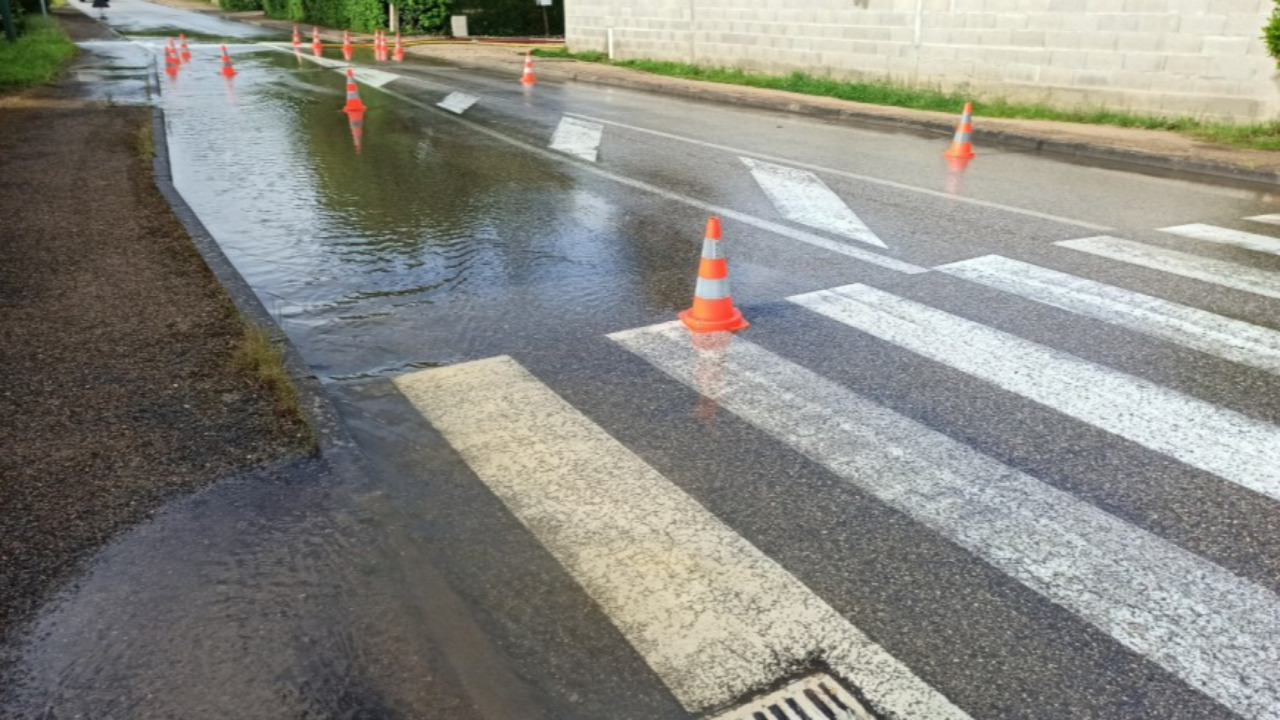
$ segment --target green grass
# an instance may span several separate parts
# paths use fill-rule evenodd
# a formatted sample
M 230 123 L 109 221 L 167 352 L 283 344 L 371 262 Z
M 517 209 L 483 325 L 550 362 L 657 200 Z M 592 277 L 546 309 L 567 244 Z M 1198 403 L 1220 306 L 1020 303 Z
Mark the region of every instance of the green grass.
M 974 102 L 974 113 L 980 116 L 1110 125 L 1131 128 L 1175 131 L 1205 141 L 1263 150 L 1280 150 L 1280 122 L 1237 124 L 1206 121 L 1194 118 L 1153 116 L 1106 109 L 1066 109 L 1043 104 L 1015 103 L 1002 98 L 984 99 L 886 81 L 844 81 L 817 77 L 801 72 L 780 76 L 756 74 L 737 69 L 707 67 L 679 62 L 644 60 L 609 61 L 603 52 L 575 52 L 558 49 L 533 49 L 533 55 L 608 64 L 666 76 L 779 90 L 872 104 L 959 114 L 966 100 Z
M 313 451 L 316 445 L 316 438 L 301 409 L 299 394 L 285 365 L 283 349 L 274 342 L 266 331 L 251 322 L 243 321 L 244 334 L 233 356 L 234 365 L 251 383 L 265 392 L 272 398 L 277 416 L 285 427 L 303 429 Z
M 152 128 L 149 117 L 140 128 L 138 136 L 138 152 L 145 160 L 152 160 L 155 156 L 155 148 Z
M 16 43 L 8 43 L 0 34 L 0 87 L 22 87 L 50 82 L 57 77 L 66 63 L 77 52 L 74 45 L 53 19 L 35 15 L 30 15 L 23 19 L 23 29 Z

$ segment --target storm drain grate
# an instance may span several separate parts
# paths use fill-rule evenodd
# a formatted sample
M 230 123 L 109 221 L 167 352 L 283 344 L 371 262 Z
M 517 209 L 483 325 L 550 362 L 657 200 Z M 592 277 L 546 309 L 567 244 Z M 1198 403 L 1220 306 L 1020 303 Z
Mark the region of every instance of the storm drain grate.
M 709 720 L 875 720 L 874 716 L 855 700 L 849 692 L 827 675 L 819 673 L 796 681 L 776 691 L 719 715 Z

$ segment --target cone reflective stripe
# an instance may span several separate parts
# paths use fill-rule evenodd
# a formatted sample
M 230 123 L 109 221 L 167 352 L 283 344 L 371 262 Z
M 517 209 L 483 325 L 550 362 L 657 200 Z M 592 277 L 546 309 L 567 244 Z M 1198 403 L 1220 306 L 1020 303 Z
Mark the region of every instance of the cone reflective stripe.
M 223 67 L 221 73 L 224 77 L 230 78 L 236 74 L 235 70 L 232 66 L 226 47 L 222 45 L 223 63 Z
M 523 73 L 521 79 L 521 83 L 530 84 L 537 82 L 533 72 L 531 49 L 527 54 Z
M 300 46 L 301 42 L 299 30 L 298 26 L 294 25 L 293 28 L 292 41 L 292 45 L 296 48 Z
M 352 68 L 348 68 L 347 73 L 347 80 L 346 93 L 347 99 L 343 111 L 349 113 L 365 112 L 366 108 L 359 96 L 358 89 Z
M 694 332 L 734 331 L 747 327 L 748 323 L 733 304 L 729 287 L 727 261 L 719 244 L 721 235 L 719 217 L 713 217 L 708 220 L 693 303 L 691 308 L 678 314 L 680 318 L 688 328 Z
M 394 60 L 401 63 L 404 59 L 404 49 L 400 33 L 397 31 L 394 55 Z
M 968 159 L 976 156 L 971 146 L 972 118 L 972 106 L 971 102 L 966 102 L 951 145 L 944 153 L 944 157 L 959 159 Z

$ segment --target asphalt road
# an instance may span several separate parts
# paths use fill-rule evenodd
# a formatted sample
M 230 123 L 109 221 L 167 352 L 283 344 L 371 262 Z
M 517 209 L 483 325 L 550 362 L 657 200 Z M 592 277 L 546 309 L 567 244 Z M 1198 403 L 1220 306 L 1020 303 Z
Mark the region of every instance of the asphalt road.
M 946 139 L 581 85 L 536 83 L 427 64 L 385 65 L 357 55 L 359 92 L 369 108 L 356 128 L 340 111 L 346 87 L 333 49 L 323 65 L 286 47 L 231 45 L 238 76 L 224 82 L 215 47 L 201 44 L 176 79 L 159 77 L 176 185 L 326 383 L 373 470 L 372 485 L 304 494 L 288 523 L 239 522 L 239 510 L 182 509 L 99 567 L 93 588 L 50 611 L 34 656 L 55 681 L 33 691 L 76 709 L 75 684 L 128 688 L 130 716 L 214 717 L 179 643 L 124 641 L 86 632 L 86 608 L 220 592 L 221 604 L 181 611 L 225 671 L 239 653 L 267 652 L 339 617 L 351 627 L 273 663 L 274 674 L 228 672 L 218 716 L 281 717 L 315 706 L 335 717 L 675 718 L 707 715 L 816 669 L 830 673 L 883 718 L 1280 718 L 1280 232 L 1273 190 L 1143 174 L 986 146 L 959 172 L 942 161 Z M 734 297 L 751 327 L 696 344 L 673 317 L 690 303 L 706 219 L 721 217 Z M 223 563 L 215 540 L 181 594 L 140 573 L 111 574 L 148 552 L 166 555 L 228 523 L 243 530 Z M 184 13 L 116 0 L 131 29 L 184 27 Z M 358 677 L 358 693 L 271 693 L 313 665 L 325 669 L 303 688 Z M 323 613 L 283 610 L 299 585 L 321 587 L 334 583 Z M 280 610 L 269 641 L 242 642 L 258 605 Z M 157 58 L 158 40 L 145 37 L 102 57 Z M 334 542 L 309 550 L 316 525 Z

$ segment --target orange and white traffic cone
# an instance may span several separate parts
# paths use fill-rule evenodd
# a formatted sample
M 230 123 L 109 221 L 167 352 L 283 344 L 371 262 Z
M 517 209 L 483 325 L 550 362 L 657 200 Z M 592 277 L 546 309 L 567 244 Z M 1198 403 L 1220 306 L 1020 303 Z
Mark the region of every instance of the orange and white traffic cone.
M 708 220 L 693 303 L 691 309 L 680 312 L 679 317 L 690 330 L 697 333 L 723 331 L 734 331 L 746 328 L 749 324 L 733 304 L 729 287 L 727 261 L 720 247 L 721 230 L 719 218 L 713 216 Z
M 944 153 L 944 157 L 961 160 L 967 160 L 976 156 L 971 144 L 972 122 L 972 102 L 966 102 L 951 145 Z
M 527 54 L 521 79 L 521 82 L 525 84 L 531 84 L 536 83 L 536 78 L 533 71 L 531 49 Z
M 223 66 L 221 73 L 224 77 L 231 78 L 236 74 L 236 70 L 232 67 L 230 58 L 227 52 L 225 45 L 222 45 L 222 56 Z
M 400 33 L 397 31 L 394 55 L 394 60 L 401 63 L 404 59 L 404 49 Z
M 312 44 L 313 54 L 317 57 L 321 57 L 323 50 L 323 46 L 319 32 L 318 27 L 313 26 L 313 39 Z
M 383 31 L 377 31 L 376 42 L 376 50 L 377 60 L 380 62 L 386 62 L 389 58 L 389 54 L 385 32 Z
M 344 29 L 342 52 L 345 60 L 349 62 L 352 58 L 353 52 L 349 31 Z
M 358 88 L 354 76 L 353 68 L 348 68 L 347 73 L 347 78 L 346 93 L 347 99 L 343 111 L 348 113 L 363 112 L 367 109 L 359 97 Z
M 292 46 L 295 48 L 299 48 L 301 45 L 301 41 L 299 29 L 297 25 L 293 26 L 292 41 Z
M 176 77 L 178 73 L 178 69 L 179 61 L 177 57 L 170 46 L 165 46 L 164 50 L 165 58 L 165 73 L 171 77 Z
M 181 58 L 182 62 L 190 62 L 192 57 L 187 43 L 185 39 L 185 34 L 179 34 L 180 42 Z

